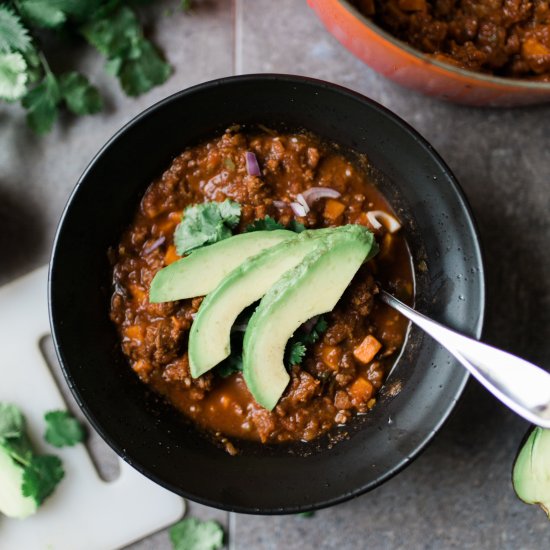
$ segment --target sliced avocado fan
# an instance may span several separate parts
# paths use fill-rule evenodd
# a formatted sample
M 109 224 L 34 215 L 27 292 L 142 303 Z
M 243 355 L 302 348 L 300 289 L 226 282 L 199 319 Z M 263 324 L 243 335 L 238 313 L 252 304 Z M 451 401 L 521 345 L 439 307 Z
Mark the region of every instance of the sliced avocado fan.
M 373 256 L 378 251 L 373 235 L 364 227 L 357 225 L 347 225 L 341 231 L 322 239 L 322 244 L 307 255 L 301 263 L 287 272 L 269 289 L 249 321 L 243 344 L 243 372 L 246 383 L 254 398 L 260 405 L 269 410 L 273 409 L 282 395 L 290 379 L 284 364 L 284 355 L 287 342 L 304 322 L 315 316 L 332 310 L 364 261 Z
M 538 504 L 550 518 L 550 430 L 539 427 L 535 427 L 526 440 L 521 449 L 514 464 L 512 477 L 514 490 L 519 498 L 529 504 Z
M 214 289 L 222 280 L 226 276 L 248 258 L 255 255 L 264 250 L 277 244 L 296 237 L 296 233 L 285 230 L 275 230 L 271 231 L 258 231 L 236 235 L 193 252 L 189 255 L 161 269 L 154 277 L 150 288 L 149 299 L 151 303 L 165 302 L 206 295 Z
M 226 277 L 205 299 L 202 303 L 192 325 L 189 338 L 189 358 L 191 375 L 196 378 L 208 371 L 230 355 L 231 349 L 230 341 L 231 328 L 238 316 L 244 309 L 262 298 L 284 273 L 301 263 L 307 255 L 323 244 L 324 239 L 329 236 L 349 232 L 345 227 L 304 231 L 295 237 L 270 248 L 248 259 Z

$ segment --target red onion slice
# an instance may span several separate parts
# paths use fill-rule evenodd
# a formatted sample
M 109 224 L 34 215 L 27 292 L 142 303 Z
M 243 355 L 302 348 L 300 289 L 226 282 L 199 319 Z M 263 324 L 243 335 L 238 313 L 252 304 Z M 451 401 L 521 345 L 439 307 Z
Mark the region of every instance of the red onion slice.
M 383 225 L 389 233 L 394 233 L 401 228 L 401 223 L 393 216 L 383 211 L 378 210 L 366 212 L 367 218 L 374 229 L 380 229 Z
M 246 152 L 245 155 L 247 173 L 251 176 L 260 176 L 261 172 L 259 166 L 256 156 L 253 152 Z
M 284 208 L 288 206 L 288 203 L 284 201 L 279 200 L 275 200 L 274 199 L 273 204 L 276 208 L 280 208 L 280 209 Z
M 310 211 L 310 208 L 307 202 L 302 194 L 301 193 L 296 196 L 296 201 L 303 206 L 304 209 L 306 214 Z
M 296 202 L 291 202 L 290 205 L 295 215 L 299 217 L 303 217 L 307 215 L 307 214 L 304 208 L 300 203 Z
M 308 204 L 310 206 L 317 200 L 321 198 L 337 198 L 341 196 L 341 193 L 331 188 L 319 187 L 313 187 L 304 191 L 302 195 L 304 199 Z
M 164 236 L 162 236 L 157 239 L 150 245 L 144 248 L 143 252 L 146 256 L 161 246 L 165 241 L 166 240 Z

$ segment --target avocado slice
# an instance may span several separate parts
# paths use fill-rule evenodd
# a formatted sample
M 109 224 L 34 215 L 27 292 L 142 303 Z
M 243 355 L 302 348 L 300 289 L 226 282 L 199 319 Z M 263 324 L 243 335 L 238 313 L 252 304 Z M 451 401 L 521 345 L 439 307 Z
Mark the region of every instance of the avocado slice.
M 297 236 L 295 232 L 284 230 L 274 230 L 272 231 L 258 231 L 236 235 L 200 249 L 160 270 L 154 277 L 150 288 L 149 297 L 150 303 L 157 303 L 195 297 L 205 295 L 210 292 L 220 283 L 222 279 L 248 258 L 257 254 L 265 249 Z
M 538 504 L 550 518 L 550 430 L 536 426 L 531 432 L 525 441 L 516 459 L 513 469 L 512 477 L 514 490 L 519 498 L 529 504 Z
M 362 264 L 377 252 L 377 246 L 372 233 L 360 225 L 349 225 L 342 231 L 329 236 L 296 267 L 284 274 L 266 294 L 250 320 L 244 337 L 243 350 L 243 372 L 246 383 L 256 401 L 266 409 L 272 410 L 282 395 L 290 379 L 284 365 L 284 355 L 287 342 L 301 325 L 312 317 L 332 310 Z
M 322 242 L 323 238 L 346 230 L 342 227 L 335 228 L 304 231 L 294 238 L 283 242 L 248 259 L 232 272 L 204 299 L 192 324 L 189 339 L 189 358 L 191 375 L 196 378 L 208 371 L 230 355 L 230 344 L 231 328 L 238 316 L 244 309 L 262 298 L 272 285 L 287 271 L 295 267 Z
M 34 498 L 23 496 L 22 492 L 23 474 L 24 470 L 22 466 L 13 459 L 11 455 L 5 447 L 0 444 L 0 512 L 9 517 L 23 519 L 35 513 L 39 506 Z

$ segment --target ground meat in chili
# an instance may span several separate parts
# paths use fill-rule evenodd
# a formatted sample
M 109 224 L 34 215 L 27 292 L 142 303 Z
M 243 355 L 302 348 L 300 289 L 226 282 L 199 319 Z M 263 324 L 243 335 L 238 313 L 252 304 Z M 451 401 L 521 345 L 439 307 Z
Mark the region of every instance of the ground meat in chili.
M 353 0 L 359 9 L 383 28 L 421 51 L 432 55 L 436 58 L 466 69 L 507 77 L 535 79 L 550 82 L 550 0 Z
M 340 199 L 318 199 L 307 215 L 296 220 L 311 228 L 357 223 L 368 225 L 367 210 L 392 211 L 382 194 L 369 180 L 365 158 L 352 159 L 308 133 L 242 132 L 233 127 L 219 137 L 185 150 L 146 191 L 134 220 L 114 251 L 111 316 L 120 334 L 123 351 L 140 379 L 165 397 L 177 408 L 203 428 L 227 442 L 227 436 L 273 443 L 298 440 L 311 441 L 337 425 L 347 424 L 354 413 L 365 413 L 375 404 L 375 396 L 404 341 L 407 324 L 403 318 L 374 299 L 377 289 L 373 274 L 407 300 L 412 298 L 413 284 L 408 249 L 401 234 L 386 234 L 382 228 L 375 232 L 381 247 L 379 257 L 361 268 L 334 310 L 326 315 L 327 329 L 318 341 L 310 346 L 302 363 L 290 368 L 291 382 L 273 412 L 264 409 L 251 397 L 240 372 L 223 379 L 212 371 L 195 380 L 190 375 L 187 348 L 188 332 L 203 298 L 158 304 L 149 303 L 148 290 L 153 276 L 164 266 L 178 259 L 173 242 L 173 234 L 186 206 L 207 201 L 221 201 L 227 198 L 240 202 L 242 210 L 239 233 L 251 222 L 269 215 L 285 225 L 296 218 L 288 204 L 301 192 L 313 186 L 326 186 L 340 191 Z M 254 151 L 262 170 L 261 176 L 248 176 L 245 160 L 246 151 Z M 366 361 L 363 342 L 369 336 L 382 347 Z

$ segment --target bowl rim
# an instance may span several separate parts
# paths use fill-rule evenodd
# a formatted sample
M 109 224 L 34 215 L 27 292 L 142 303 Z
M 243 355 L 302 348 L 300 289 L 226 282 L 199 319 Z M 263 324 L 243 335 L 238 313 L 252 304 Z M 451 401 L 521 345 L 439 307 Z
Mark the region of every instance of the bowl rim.
M 538 90 L 550 91 L 550 82 L 542 82 L 527 80 L 502 77 L 461 68 L 437 59 L 435 59 L 415 48 L 406 42 L 399 39 L 376 24 L 364 14 L 354 5 L 348 0 L 334 0 L 350 13 L 364 25 L 376 34 L 399 49 L 429 65 L 433 65 L 445 71 L 452 73 L 474 80 L 499 86 L 504 86 L 517 89 Z
M 169 104 L 189 95 L 233 82 L 281 81 L 298 85 L 312 85 L 345 95 L 378 111 L 398 125 L 415 141 L 429 151 L 435 162 L 445 169 L 447 180 L 460 208 L 464 212 L 468 231 L 473 237 L 472 247 L 479 264 L 479 285 L 478 320 L 472 328 L 472 334 L 477 340 L 481 337 L 485 315 L 486 301 L 485 263 L 478 227 L 467 199 L 456 178 L 443 159 L 422 135 L 409 124 L 384 106 L 360 93 L 330 82 L 299 75 L 271 73 L 253 73 L 214 79 L 183 89 L 153 104 L 124 124 L 97 152 L 82 173 L 69 197 L 61 215 L 54 238 L 48 270 L 48 309 L 51 332 L 56 353 L 65 379 L 79 407 L 95 430 L 122 459 L 142 474 L 161 486 L 183 497 L 208 506 L 232 512 L 261 515 L 292 514 L 325 508 L 348 501 L 373 489 L 395 476 L 422 453 L 449 417 L 462 394 L 470 376 L 467 370 L 463 369 L 462 378 L 442 415 L 411 453 L 370 483 L 362 485 L 356 489 L 308 506 L 293 505 L 286 507 L 259 509 L 238 505 L 229 505 L 189 493 L 154 473 L 141 461 L 134 460 L 129 452 L 114 440 L 88 407 L 69 369 L 65 366 L 64 353 L 60 348 L 55 328 L 53 297 L 53 274 L 56 269 L 56 258 L 65 219 L 77 194 L 96 163 L 113 143 L 124 138 L 125 133 L 143 120 Z

